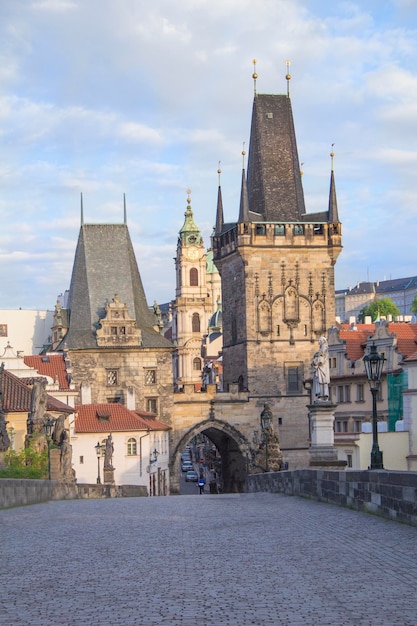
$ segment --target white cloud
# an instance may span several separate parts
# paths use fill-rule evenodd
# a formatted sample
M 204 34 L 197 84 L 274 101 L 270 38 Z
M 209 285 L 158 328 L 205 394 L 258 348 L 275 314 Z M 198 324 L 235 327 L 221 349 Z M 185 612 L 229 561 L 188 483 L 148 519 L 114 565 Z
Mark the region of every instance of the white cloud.
M 7 268 L 7 285 L 0 284 L 0 294 L 6 306 L 51 307 L 69 282 L 80 217 L 80 191 L 84 194 L 85 218 L 90 221 L 121 221 L 123 191 L 127 196 L 128 222 L 149 301 L 168 301 L 174 294 L 173 260 L 178 230 L 182 227 L 187 187 L 191 187 L 194 215 L 208 245 L 215 216 L 218 160 L 221 164 L 225 219 L 236 219 L 238 213 L 243 140 L 248 148 L 253 91 L 252 58 L 257 58 L 258 93 L 285 93 L 286 58 L 291 60 L 291 92 L 300 158 L 303 163 L 307 211 L 322 210 L 327 206 L 331 144 L 335 142 L 336 183 L 345 247 L 336 267 L 337 286 L 345 286 L 350 278 L 365 279 L 370 257 L 376 275 L 400 267 L 408 274 L 416 273 L 412 258 L 415 235 L 412 228 L 390 229 L 392 214 L 413 224 L 417 133 L 417 19 L 412 0 L 361 3 L 356 0 L 347 3 L 304 0 L 239 0 L 185 0 L 181 3 L 164 0 L 153 3 L 106 0 L 72 1 L 42 0 L 30 3 L 10 3 L 0 24 L 0 184 L 2 188 L 0 250 Z M 30 285 L 24 274 L 30 272 Z

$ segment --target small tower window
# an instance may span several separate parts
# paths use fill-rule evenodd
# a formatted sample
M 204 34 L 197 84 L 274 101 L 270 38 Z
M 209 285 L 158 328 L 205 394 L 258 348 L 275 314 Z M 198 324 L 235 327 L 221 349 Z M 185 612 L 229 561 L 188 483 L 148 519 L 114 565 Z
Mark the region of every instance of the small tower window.
M 200 317 L 198 313 L 194 313 L 192 316 L 192 332 L 200 332 Z
M 201 371 L 201 359 L 197 357 L 193 359 L 193 370 L 196 371 Z
M 195 268 L 191 268 L 190 271 L 190 286 L 195 287 L 193 286 L 198 286 L 198 270 Z

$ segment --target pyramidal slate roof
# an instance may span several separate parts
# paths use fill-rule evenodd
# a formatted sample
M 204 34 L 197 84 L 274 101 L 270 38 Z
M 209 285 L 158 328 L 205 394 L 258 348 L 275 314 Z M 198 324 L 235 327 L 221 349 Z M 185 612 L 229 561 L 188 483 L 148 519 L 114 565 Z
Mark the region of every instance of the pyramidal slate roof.
M 153 329 L 156 319 L 148 307 L 142 283 L 127 225 L 123 224 L 82 224 L 80 230 L 75 256 L 68 300 L 69 320 L 69 329 L 58 349 L 62 349 L 65 344 L 68 349 L 98 348 L 95 333 L 99 325 L 99 320 L 105 317 L 105 306 L 112 301 L 116 293 L 121 302 L 127 305 L 131 317 L 136 319 L 136 327 L 142 330 L 142 347 L 172 347 L 171 343 Z
M 290 97 L 283 95 L 277 95 L 257 94 L 254 99 L 252 117 L 247 183 L 250 212 L 259 214 L 258 221 L 270 221 L 301 222 L 305 213 L 305 206 Z

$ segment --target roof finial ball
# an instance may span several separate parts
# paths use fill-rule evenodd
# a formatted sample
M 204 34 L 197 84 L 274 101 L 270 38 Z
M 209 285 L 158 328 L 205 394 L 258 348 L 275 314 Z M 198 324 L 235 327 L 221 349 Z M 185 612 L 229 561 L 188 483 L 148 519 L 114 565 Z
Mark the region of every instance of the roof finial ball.
M 221 162 L 219 161 L 218 166 L 218 171 L 217 169 L 219 184 L 220 187 L 220 176 L 222 172 L 221 167 L 220 169 Z
M 258 74 L 256 72 L 256 59 L 253 59 L 252 64 L 253 62 L 254 69 L 254 73 L 253 71 L 252 77 L 254 81 L 254 94 L 256 97 L 256 79 L 258 78 Z
M 289 98 L 290 94 L 290 90 L 289 87 L 291 76 L 289 72 L 290 65 L 290 61 L 288 60 L 286 61 L 287 71 L 286 77 L 287 83 L 287 95 Z
M 242 156 L 243 160 L 243 170 L 245 167 L 245 160 L 246 152 L 244 148 L 245 146 L 245 142 L 243 142 Z
M 188 196 L 187 199 L 188 206 L 189 205 L 191 204 L 191 199 L 190 195 L 191 193 L 191 189 L 187 189 L 186 192 Z
M 334 169 L 334 159 L 335 153 L 334 155 L 333 147 L 335 144 L 333 142 L 332 146 L 332 149 L 330 154 L 331 160 L 331 166 L 332 172 Z

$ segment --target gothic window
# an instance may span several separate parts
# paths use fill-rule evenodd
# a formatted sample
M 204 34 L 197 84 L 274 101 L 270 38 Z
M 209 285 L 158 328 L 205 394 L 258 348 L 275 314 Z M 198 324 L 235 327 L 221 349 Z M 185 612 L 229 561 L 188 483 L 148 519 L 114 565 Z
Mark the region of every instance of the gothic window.
M 137 454 L 137 442 L 135 438 L 129 438 L 127 444 L 127 455 L 130 456 L 136 456 Z
M 193 359 L 193 370 L 196 371 L 201 371 L 201 359 L 197 357 Z
M 263 225 L 257 225 L 256 228 L 256 235 L 265 235 L 266 231 L 266 229 L 265 225 L 261 224 Z
M 191 268 L 190 271 L 190 286 L 195 287 L 193 286 L 198 286 L 198 270 L 195 268 Z
M 7 337 L 8 335 L 8 333 L 7 324 L 0 324 L 0 337 Z
M 283 225 L 275 225 L 274 230 L 275 236 L 284 236 L 285 234 L 285 226 Z
M 304 233 L 304 226 L 300 224 L 296 224 L 295 226 L 294 224 L 294 235 L 303 235 Z
M 112 370 L 107 370 L 107 385 L 112 386 L 117 385 L 118 383 L 118 370 L 110 369 Z
M 149 369 L 145 371 L 145 385 L 151 385 L 156 384 L 156 370 L 154 369 Z
M 293 362 L 291 363 L 286 363 L 284 368 L 285 374 L 287 393 L 290 394 L 297 394 L 302 392 L 303 384 L 303 364 L 300 362 Z
M 157 414 L 157 399 L 155 398 L 147 398 L 146 401 L 146 408 L 147 412 Z
M 194 313 L 192 316 L 192 332 L 200 332 L 200 317 L 198 313 Z

